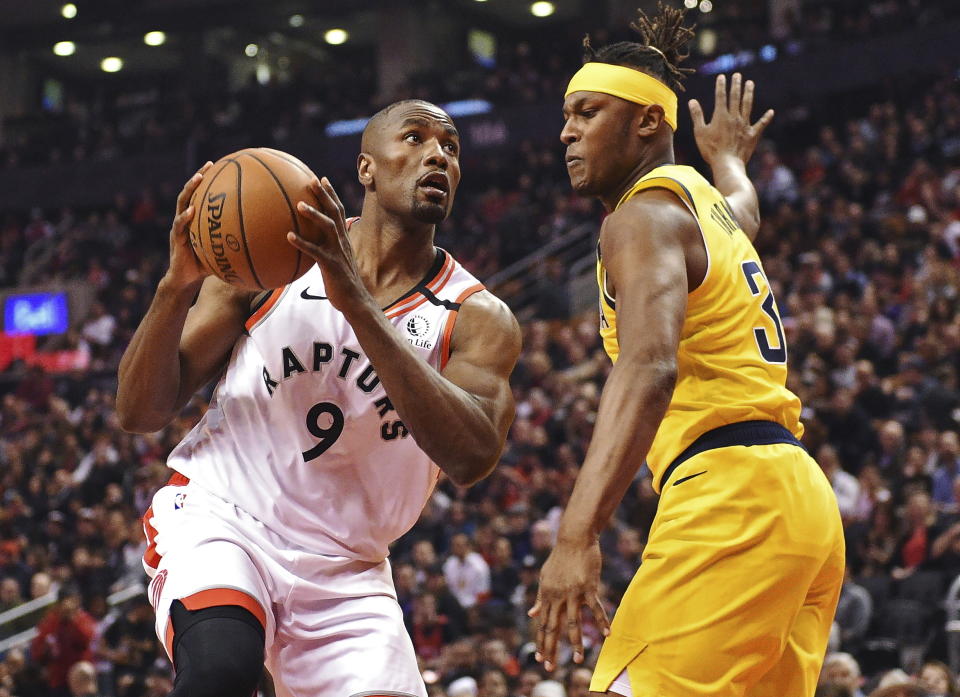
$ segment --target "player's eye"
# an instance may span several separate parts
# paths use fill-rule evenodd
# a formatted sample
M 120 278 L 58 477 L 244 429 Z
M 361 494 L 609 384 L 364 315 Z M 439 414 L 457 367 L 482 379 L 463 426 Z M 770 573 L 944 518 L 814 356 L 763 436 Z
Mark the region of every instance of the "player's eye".
M 417 143 L 421 142 L 420 134 L 414 131 L 408 133 L 404 136 L 404 140 L 411 142 Z
M 449 142 L 444 145 L 445 149 L 454 154 L 459 153 L 459 147 L 457 143 Z

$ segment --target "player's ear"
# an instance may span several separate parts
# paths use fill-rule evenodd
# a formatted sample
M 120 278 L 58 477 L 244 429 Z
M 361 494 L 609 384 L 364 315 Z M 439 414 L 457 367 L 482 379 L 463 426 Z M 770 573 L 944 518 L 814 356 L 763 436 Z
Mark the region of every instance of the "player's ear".
M 640 108 L 640 114 L 638 120 L 638 134 L 642 137 L 649 137 L 656 133 L 665 119 L 665 112 L 662 106 L 655 104 L 650 105 L 642 105 Z
M 360 153 L 358 157 L 358 180 L 363 186 L 368 187 L 373 184 L 373 180 L 375 168 L 375 163 L 372 157 L 366 153 Z

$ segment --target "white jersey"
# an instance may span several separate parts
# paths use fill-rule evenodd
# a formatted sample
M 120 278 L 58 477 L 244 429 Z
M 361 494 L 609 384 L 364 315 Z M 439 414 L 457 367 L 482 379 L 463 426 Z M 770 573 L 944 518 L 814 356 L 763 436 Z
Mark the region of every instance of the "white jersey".
M 348 321 L 326 298 L 321 270 L 316 265 L 296 282 L 272 292 L 246 323 L 247 332 L 238 340 L 206 414 L 171 454 L 167 464 L 204 489 L 233 504 L 306 551 L 376 562 L 385 559 L 389 544 L 415 524 L 439 476 L 439 469 L 417 445 L 393 406 Z M 436 262 L 423 281 L 385 310 L 386 316 L 425 361 L 440 371 L 449 356 L 450 340 L 461 302 L 484 287 L 445 251 L 438 249 Z

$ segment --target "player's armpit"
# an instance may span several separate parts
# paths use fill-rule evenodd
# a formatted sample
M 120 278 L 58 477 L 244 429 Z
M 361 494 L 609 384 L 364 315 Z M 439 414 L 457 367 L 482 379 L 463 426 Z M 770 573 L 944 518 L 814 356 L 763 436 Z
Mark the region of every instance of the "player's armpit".
M 257 293 L 231 285 L 213 276 L 208 276 L 204 281 L 196 301 L 188 313 L 180 340 L 179 351 L 181 368 L 180 385 L 176 406 L 177 411 L 183 407 L 196 391 L 216 376 L 226 364 L 234 345 L 245 330 L 245 323 L 251 313 L 251 304 Z
M 521 347 L 521 332 L 517 320 L 503 302 L 487 291 L 481 291 L 469 297 L 461 307 L 451 340 L 451 355 L 442 373 L 445 378 L 472 396 L 488 418 L 491 428 L 488 450 L 481 459 L 486 462 L 485 471 L 476 474 L 475 481 L 486 476 L 496 464 L 514 418 L 515 406 L 509 379 L 518 359 Z

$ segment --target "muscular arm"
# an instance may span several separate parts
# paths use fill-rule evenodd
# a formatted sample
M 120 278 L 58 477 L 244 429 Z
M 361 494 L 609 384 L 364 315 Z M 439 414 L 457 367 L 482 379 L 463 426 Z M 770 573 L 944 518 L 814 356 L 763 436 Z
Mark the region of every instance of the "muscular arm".
M 460 310 L 452 338 L 450 359 L 441 374 L 421 359 L 415 350 L 396 330 L 369 296 L 341 309 L 355 331 L 362 347 L 373 365 L 394 407 L 422 450 L 459 486 L 469 485 L 485 477 L 496 465 L 514 415 L 514 403 L 508 380 L 518 357 L 521 343 L 519 326 L 509 309 L 489 292 L 481 291 L 467 299 Z
M 755 188 L 747 175 L 745 163 L 737 157 L 731 156 L 720 158 L 715 158 L 710 164 L 714 185 L 726 199 L 737 221 L 749 239 L 753 241 L 756 237 L 760 226 L 759 204 Z
M 119 366 L 116 407 L 121 426 L 126 431 L 146 433 L 159 430 L 169 423 L 195 392 L 222 369 L 234 344 L 243 331 L 253 295 L 211 276 L 204 279 L 196 302 L 190 307 L 198 284 L 180 285 L 166 276 L 160 283 L 152 303 L 125 352 Z
M 651 191 L 633 199 L 606 220 L 600 241 L 605 268 L 615 287 L 620 355 L 604 386 L 593 437 L 560 526 L 558 545 L 568 541 L 580 546 L 593 540 L 606 525 L 648 452 L 671 398 L 677 375 L 676 357 L 687 304 L 688 276 L 685 247 L 698 235 L 693 219 L 667 192 Z

